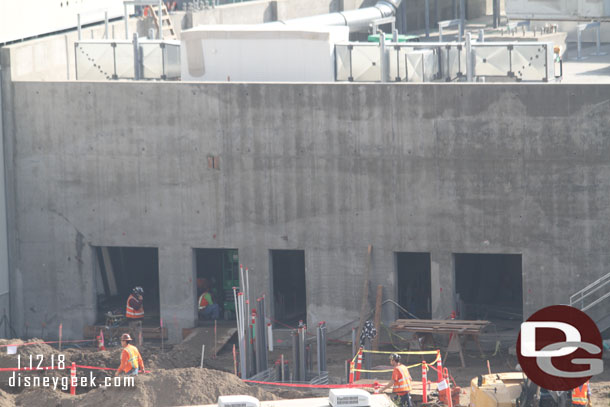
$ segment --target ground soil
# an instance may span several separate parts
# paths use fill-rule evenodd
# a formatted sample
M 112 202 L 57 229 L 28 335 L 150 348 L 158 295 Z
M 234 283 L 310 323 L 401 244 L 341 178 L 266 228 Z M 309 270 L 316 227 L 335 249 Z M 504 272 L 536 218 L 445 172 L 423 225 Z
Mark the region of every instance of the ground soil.
M 158 406 L 208 404 L 216 402 L 219 395 L 238 394 L 248 394 L 263 400 L 301 398 L 327 395 L 327 390 L 289 389 L 270 386 L 257 386 L 246 384 L 233 374 L 233 356 L 231 343 L 221 349 L 216 357 L 212 355 L 204 360 L 204 368 L 199 368 L 201 355 L 197 342 L 187 340 L 173 347 L 165 346 L 162 353 L 159 344 L 146 344 L 140 348 L 148 373 L 137 377 L 134 388 L 100 387 L 105 377 L 110 375 L 113 371 L 93 370 L 99 387 L 93 389 L 78 388 L 76 397 L 69 395 L 67 391 L 55 390 L 47 388 L 30 388 L 9 386 L 12 372 L 0 372 L 0 407 L 11 406 L 103 406 L 107 405 Z M 19 346 L 17 355 L 7 355 L 4 348 L 0 348 L 0 368 L 17 366 L 17 356 L 21 354 L 22 366 L 29 364 L 29 355 L 43 355 L 45 366 L 49 365 L 52 356 L 56 358 L 63 354 L 68 365 L 74 362 L 79 365 L 117 368 L 120 357 L 120 347 L 102 351 L 92 348 L 59 350 L 46 344 Z M 472 348 L 466 351 L 466 368 L 461 367 L 459 357 L 453 353 L 445 361 L 445 365 L 458 386 L 462 388 L 460 404 L 466 406 L 469 401 L 470 381 L 478 375 L 486 373 L 488 359 L 492 372 L 513 371 L 518 360 L 504 348 L 500 348 L 494 356 L 492 350 L 483 356 Z M 332 383 L 345 383 L 345 361 L 351 359 L 351 344 L 331 341 L 327 347 L 329 377 Z M 610 406 L 610 372 L 606 371 L 592 380 L 593 406 Z M 62 378 L 69 374 L 68 370 L 56 370 L 37 373 L 22 373 L 27 374 Z M 283 353 L 287 360 L 291 357 L 291 349 L 281 348 L 270 354 L 270 364 L 279 359 Z M 379 355 L 373 359 L 373 368 L 381 368 L 387 364 L 386 355 Z M 415 381 L 421 379 L 421 369 L 417 367 L 410 370 Z M 0 340 L 0 345 L 25 343 L 18 339 Z M 390 373 L 375 374 L 375 379 L 382 381 L 389 379 Z M 394 350 L 392 345 L 384 344 L 381 350 Z M 78 375 L 89 375 L 89 370 L 79 369 Z M 411 357 L 406 364 L 417 363 L 416 357 Z M 35 337 L 26 342 L 39 342 Z M 430 371 L 429 375 L 436 377 L 436 372 Z

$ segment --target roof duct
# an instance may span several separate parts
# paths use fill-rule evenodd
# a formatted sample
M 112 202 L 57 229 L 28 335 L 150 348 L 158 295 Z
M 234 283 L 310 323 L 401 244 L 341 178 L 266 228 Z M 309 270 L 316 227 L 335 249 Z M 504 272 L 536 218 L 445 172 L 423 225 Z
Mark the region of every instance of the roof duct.
M 372 21 L 380 19 L 394 16 L 402 0 L 379 0 L 374 6 L 360 9 L 332 13 L 314 16 L 274 22 L 269 24 L 278 24 L 308 26 L 319 26 L 324 25 L 329 26 L 348 26 L 351 32 L 366 31 Z

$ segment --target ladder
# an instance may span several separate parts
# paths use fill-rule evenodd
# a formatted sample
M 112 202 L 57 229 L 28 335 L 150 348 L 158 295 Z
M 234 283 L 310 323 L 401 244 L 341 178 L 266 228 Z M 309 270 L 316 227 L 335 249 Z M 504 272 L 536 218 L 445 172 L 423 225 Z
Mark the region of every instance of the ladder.
M 164 2 L 162 2 L 161 15 L 161 20 L 162 28 L 159 27 L 159 20 L 157 12 L 159 7 L 157 6 L 149 6 L 150 11 L 156 27 L 162 34 L 162 38 L 165 40 L 170 39 L 177 39 L 177 38 L 173 24 L 167 8 Z

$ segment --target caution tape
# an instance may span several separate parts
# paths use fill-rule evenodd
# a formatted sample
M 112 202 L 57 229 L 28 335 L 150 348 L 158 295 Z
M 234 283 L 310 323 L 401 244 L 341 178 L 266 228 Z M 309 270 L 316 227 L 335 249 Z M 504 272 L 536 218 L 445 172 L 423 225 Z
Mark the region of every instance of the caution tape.
M 369 351 L 363 350 L 364 352 L 375 353 L 392 353 L 415 354 L 435 354 L 437 355 L 434 361 L 426 364 L 426 366 L 436 370 L 432 365 L 437 363 L 440 359 L 440 352 L 434 351 L 405 352 L 391 352 L 373 351 Z M 367 370 L 363 369 L 353 368 L 353 371 L 369 373 L 379 373 L 392 372 L 394 369 L 372 370 Z M 406 366 L 408 369 L 417 367 L 422 365 L 423 362 L 418 363 Z
M 75 365 L 76 368 L 88 369 L 93 370 L 118 370 L 114 368 L 98 367 L 81 365 Z
M 402 354 L 413 355 L 432 354 L 437 354 L 441 351 L 438 350 L 434 351 L 378 351 L 362 349 L 363 352 L 367 353 L 388 354 Z
M 359 369 L 355 368 L 352 370 L 356 371 L 370 373 L 383 372 L 393 372 L 394 369 L 387 369 L 375 370 L 371 370 Z M 414 364 L 406 366 L 404 366 L 408 369 L 416 367 L 422 365 L 422 363 L 416 363 L 418 364 Z
M 70 368 L 68 367 L 60 368 L 56 366 L 48 366 L 44 367 L 34 367 L 14 368 L 0 368 L 0 371 L 37 371 L 56 370 L 65 370 Z
M 377 382 L 370 384 L 355 384 L 333 385 L 317 385 L 309 384 L 287 383 L 269 382 L 249 380 L 243 380 L 244 382 L 251 383 L 259 384 L 276 386 L 293 387 L 318 388 L 332 389 L 335 388 L 376 388 L 381 386 Z

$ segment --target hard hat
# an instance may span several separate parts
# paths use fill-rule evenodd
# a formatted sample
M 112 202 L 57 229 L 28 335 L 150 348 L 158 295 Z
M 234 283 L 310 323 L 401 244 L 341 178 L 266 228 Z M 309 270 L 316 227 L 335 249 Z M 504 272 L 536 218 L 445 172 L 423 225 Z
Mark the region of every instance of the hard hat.
M 144 292 L 143 288 L 139 286 L 137 286 L 131 291 L 135 294 L 142 295 Z
M 131 341 L 132 339 L 128 333 L 125 333 L 121 335 L 121 341 Z
M 401 358 L 401 356 L 400 355 L 396 353 L 392 353 L 390 356 L 390 360 L 394 361 L 398 363 L 400 362 Z

